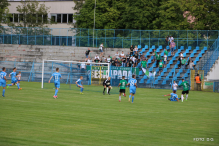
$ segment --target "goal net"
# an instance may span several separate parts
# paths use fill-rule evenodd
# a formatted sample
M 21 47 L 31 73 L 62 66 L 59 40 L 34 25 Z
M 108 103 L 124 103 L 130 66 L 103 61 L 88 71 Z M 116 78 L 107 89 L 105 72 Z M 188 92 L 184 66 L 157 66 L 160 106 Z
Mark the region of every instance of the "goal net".
M 60 80 L 60 89 L 63 90 L 63 89 L 76 90 L 80 91 L 78 87 L 76 87 L 75 82 L 81 77 L 79 76 L 83 76 L 83 78 L 82 82 L 84 87 L 84 91 L 102 92 L 103 91 L 103 87 L 102 85 L 103 81 L 109 77 L 111 72 L 110 71 L 110 64 L 108 63 L 93 63 L 73 61 L 50 60 L 43 60 L 42 67 L 42 88 L 47 89 L 53 89 L 55 88 L 53 83 L 54 83 L 53 79 L 52 79 L 49 84 L 48 82 L 53 73 L 56 72 L 56 68 L 59 68 L 59 73 L 60 73 L 62 77 Z M 118 93 L 118 89 L 117 88 L 116 92 L 110 92 L 113 93 Z

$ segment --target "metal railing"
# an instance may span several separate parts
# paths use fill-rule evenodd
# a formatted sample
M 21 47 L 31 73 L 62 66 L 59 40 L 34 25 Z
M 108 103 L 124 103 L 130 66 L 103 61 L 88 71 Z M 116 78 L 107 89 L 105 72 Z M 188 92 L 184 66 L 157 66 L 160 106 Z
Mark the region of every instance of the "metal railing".
M 95 29 L 93 32 L 93 29 L 75 28 L 35 28 L 13 27 L 0 27 L 0 44 L 12 44 L 35 45 L 52 45 L 67 46 L 90 47 L 98 47 L 102 42 L 105 48 L 128 48 L 132 45 L 140 45 L 143 47 L 147 44 L 150 48 L 153 44 L 157 46 L 161 45 L 165 46 L 169 44 L 164 39 L 169 35 L 174 37 L 177 48 L 180 46 L 190 46 L 193 48 L 197 46 L 201 48 L 205 46 L 209 48 L 215 41 L 219 36 L 219 30 L 140 30 L 118 29 Z

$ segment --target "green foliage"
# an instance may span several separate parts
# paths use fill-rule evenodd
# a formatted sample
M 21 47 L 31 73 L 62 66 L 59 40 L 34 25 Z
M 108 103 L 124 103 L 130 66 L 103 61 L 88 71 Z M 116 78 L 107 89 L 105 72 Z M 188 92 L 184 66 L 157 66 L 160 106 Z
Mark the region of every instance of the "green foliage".
M 9 25 L 9 24 L 12 25 L 10 22 L 10 17 L 12 17 L 11 13 L 10 15 L 9 12 L 8 6 L 10 6 L 10 5 L 7 0 L 1 0 L 0 3 L 0 25 L 1 27 L 1 23 L 5 23 Z

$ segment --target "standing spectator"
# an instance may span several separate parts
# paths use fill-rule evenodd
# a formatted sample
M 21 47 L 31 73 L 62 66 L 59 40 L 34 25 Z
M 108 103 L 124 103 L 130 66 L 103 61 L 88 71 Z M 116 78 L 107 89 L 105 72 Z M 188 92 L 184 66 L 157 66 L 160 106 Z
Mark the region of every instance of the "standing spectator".
M 126 57 L 123 57 L 122 60 L 122 67 L 126 67 L 126 63 L 127 61 Z
M 134 49 L 134 55 L 136 51 L 137 53 L 138 51 L 138 49 L 136 45 Z
M 132 55 L 129 59 L 129 63 L 128 61 L 129 67 L 132 67 L 134 63 L 132 57 Z
M 201 79 L 198 73 L 197 76 L 195 78 L 197 89 L 197 91 L 201 91 Z
M 163 71 L 163 64 L 162 60 L 160 60 L 159 65 L 159 74 L 160 76 L 162 69 Z
M 168 41 L 169 40 L 170 43 L 175 40 L 174 39 L 170 34 Z
M 186 59 L 182 57 L 181 63 L 182 65 L 183 70 L 184 69 L 186 64 Z
M 187 62 L 186 68 L 190 68 L 191 57 L 190 56 Z
M 178 66 L 180 69 L 182 64 L 181 60 L 182 62 L 182 57 L 180 56 L 178 60 L 179 64 Z
M 89 53 L 94 51 L 90 51 L 90 48 L 88 48 L 88 49 L 85 53 L 86 58 L 90 57 L 89 56 Z
M 168 55 L 164 54 L 164 67 L 166 67 L 167 61 L 167 56 Z
M 135 66 L 137 66 L 138 54 L 138 52 L 135 52 L 134 56 L 135 60 L 134 64 L 135 62 Z
M 104 43 L 100 44 L 99 50 L 100 52 L 100 56 L 104 55 L 103 54 L 103 46 L 104 48 L 103 44 Z
M 157 63 L 156 61 L 156 66 L 157 68 L 161 59 L 161 54 L 160 56 L 159 51 L 156 55 L 156 59 Z
M 166 48 L 165 47 L 164 53 L 167 57 L 167 61 L 168 59 L 168 52 Z
M 191 60 L 189 65 L 189 69 L 192 70 L 194 70 L 194 66 L 195 66 L 192 60 Z
M 182 52 L 180 52 L 180 57 L 182 57 L 183 59 L 184 56 Z
M 135 67 L 135 64 L 137 60 L 136 59 L 134 56 L 131 57 L 133 62 L 133 67 Z
M 156 58 L 156 55 L 155 48 L 152 53 L 151 60 L 152 58 L 152 62 L 155 62 Z
M 166 44 L 168 45 L 169 39 L 169 34 L 165 39 Z
M 173 56 L 174 56 L 174 52 L 175 42 L 172 40 L 170 44 L 171 54 Z
M 119 58 L 119 55 L 118 50 L 115 55 L 116 58 Z
M 130 50 L 130 56 L 134 55 L 133 54 L 133 49 L 134 51 L 133 45 L 131 45 Z
M 145 69 L 147 68 L 147 64 L 146 59 L 143 59 L 141 62 L 141 67 Z
M 120 54 L 122 58 L 126 56 L 125 55 L 123 51 L 122 52 L 121 54 Z
M 110 63 L 111 61 L 111 59 L 110 54 L 107 59 L 107 62 Z
M 112 66 L 116 66 L 116 63 L 114 59 L 115 59 L 114 57 L 111 61 Z

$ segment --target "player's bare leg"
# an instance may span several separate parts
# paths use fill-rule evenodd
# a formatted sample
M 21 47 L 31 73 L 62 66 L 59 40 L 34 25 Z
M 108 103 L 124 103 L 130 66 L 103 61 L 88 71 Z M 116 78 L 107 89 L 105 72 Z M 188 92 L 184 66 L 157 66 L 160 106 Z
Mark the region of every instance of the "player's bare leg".
M 105 92 L 106 86 L 104 86 L 103 95 L 105 95 Z

